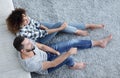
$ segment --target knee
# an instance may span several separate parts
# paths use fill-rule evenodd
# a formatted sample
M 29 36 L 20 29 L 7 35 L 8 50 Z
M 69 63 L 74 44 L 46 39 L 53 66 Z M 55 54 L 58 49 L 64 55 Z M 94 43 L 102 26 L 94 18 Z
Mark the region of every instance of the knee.
M 69 66 L 73 66 L 74 64 L 74 59 L 72 57 L 68 57 L 66 60 L 66 65 Z
M 70 61 L 74 59 L 72 57 L 68 57 L 66 60 Z
M 65 61 L 69 62 L 73 62 L 73 58 L 72 57 L 68 57 Z
M 52 26 L 55 28 L 61 27 L 60 26 L 64 23 L 61 22 L 57 22 L 59 23 L 56 23 Z

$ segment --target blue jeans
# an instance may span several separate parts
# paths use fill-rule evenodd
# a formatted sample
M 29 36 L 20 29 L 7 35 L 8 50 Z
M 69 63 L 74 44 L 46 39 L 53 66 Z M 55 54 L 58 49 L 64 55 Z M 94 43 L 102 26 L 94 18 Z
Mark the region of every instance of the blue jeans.
M 60 32 L 64 32 L 68 33 L 73 34 L 79 29 L 85 29 L 85 25 L 83 24 L 68 24 L 68 26 L 63 30 Z M 40 38 L 37 39 L 36 42 L 43 43 L 44 44 L 49 41 L 54 37 L 55 37 L 55 35 L 59 32 L 55 32 L 55 33 L 50 34 L 44 37 Z M 54 24 L 52 23 L 40 23 L 42 24 L 50 29 L 55 28 L 61 27 L 60 26 L 64 23 L 59 22 Z
M 48 45 L 61 53 L 59 54 L 61 54 L 68 51 L 70 48 L 75 47 L 79 49 L 85 49 L 93 47 L 92 46 L 92 41 L 90 40 L 85 40 L 75 39 L 71 39 L 73 40 L 63 41 L 65 42 L 60 42 L 50 45 Z M 73 58 L 69 57 L 67 59 L 57 66 L 52 68 L 49 68 L 48 71 L 49 73 L 55 70 L 64 65 L 68 65 L 66 66 L 72 67 L 74 65 L 74 61 Z M 47 53 L 48 57 L 48 61 L 51 61 L 58 57 L 57 55 L 51 53 Z

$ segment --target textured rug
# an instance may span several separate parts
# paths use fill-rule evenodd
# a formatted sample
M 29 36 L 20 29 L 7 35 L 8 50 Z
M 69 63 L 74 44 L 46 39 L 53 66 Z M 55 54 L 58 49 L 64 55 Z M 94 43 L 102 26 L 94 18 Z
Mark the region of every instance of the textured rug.
M 29 16 L 37 20 L 44 22 L 48 22 L 53 23 L 61 21 L 61 22 L 65 21 L 68 23 L 89 23 L 104 24 L 106 28 L 102 29 L 94 30 L 93 31 L 89 30 L 90 34 L 89 36 L 83 37 L 73 35 L 62 33 L 58 34 L 50 43 L 54 43 L 58 41 L 62 41 L 74 38 L 87 39 L 97 40 L 103 38 L 108 35 L 111 34 L 113 35 L 113 40 L 109 43 L 107 47 L 103 49 L 104 48 L 95 47 L 90 49 L 80 50 L 79 49 L 78 54 L 73 56 L 74 59 L 75 57 L 75 61 L 79 61 L 80 62 L 82 61 L 87 63 L 87 67 L 85 69 L 81 70 L 71 70 L 69 69 L 65 66 L 62 67 L 48 75 L 44 76 L 39 75 L 34 73 L 32 73 L 32 78 L 119 78 L 120 76 L 120 45 L 119 41 L 120 37 L 120 1 L 118 0 L 13 0 L 14 6 L 17 7 L 25 8 L 26 9 Z

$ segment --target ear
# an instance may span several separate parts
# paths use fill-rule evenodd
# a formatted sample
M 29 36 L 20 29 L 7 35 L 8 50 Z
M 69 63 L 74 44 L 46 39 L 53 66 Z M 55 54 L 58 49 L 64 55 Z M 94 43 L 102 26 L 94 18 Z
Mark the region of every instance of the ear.
M 21 15 L 24 17 L 27 15 L 23 14 Z
M 20 52 L 22 53 L 25 52 L 24 48 L 23 50 L 22 48 Z

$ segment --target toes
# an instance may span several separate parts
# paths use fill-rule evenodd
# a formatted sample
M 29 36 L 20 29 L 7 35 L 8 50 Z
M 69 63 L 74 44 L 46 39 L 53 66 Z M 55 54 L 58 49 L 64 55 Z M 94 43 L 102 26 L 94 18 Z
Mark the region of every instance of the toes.
M 86 67 L 86 63 L 82 63 L 80 67 L 78 68 L 81 69 L 82 69 Z

